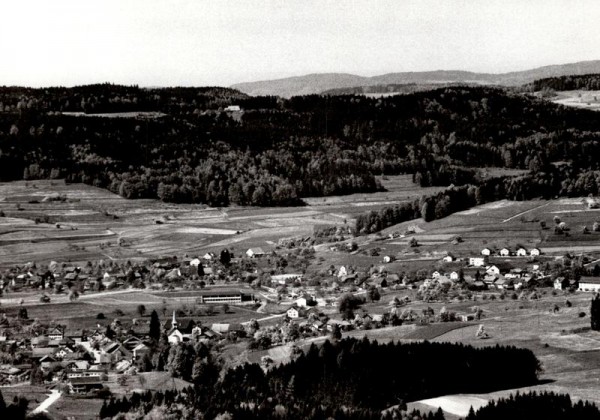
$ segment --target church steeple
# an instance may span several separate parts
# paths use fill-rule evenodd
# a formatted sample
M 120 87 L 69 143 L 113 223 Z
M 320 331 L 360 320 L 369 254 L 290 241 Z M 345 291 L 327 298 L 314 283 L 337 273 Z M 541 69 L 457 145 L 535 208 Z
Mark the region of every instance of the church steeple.
M 172 317 L 172 328 L 176 329 L 178 325 L 176 319 L 176 313 L 174 309 Z

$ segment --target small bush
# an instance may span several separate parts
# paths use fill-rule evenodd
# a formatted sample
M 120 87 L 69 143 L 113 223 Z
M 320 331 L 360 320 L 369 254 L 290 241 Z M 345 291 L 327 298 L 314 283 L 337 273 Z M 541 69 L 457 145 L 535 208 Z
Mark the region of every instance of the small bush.
M 96 317 L 96 319 L 101 320 L 106 319 L 105 315 L 102 313 L 98 313 Z

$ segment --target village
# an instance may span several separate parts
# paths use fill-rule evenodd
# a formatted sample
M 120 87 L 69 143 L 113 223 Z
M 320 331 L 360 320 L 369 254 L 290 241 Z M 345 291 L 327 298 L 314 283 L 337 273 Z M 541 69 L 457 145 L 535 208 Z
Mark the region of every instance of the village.
M 413 272 L 393 270 L 399 262 L 396 256 L 386 255 L 377 257 L 379 263 L 366 267 L 328 265 L 316 258 L 314 249 L 306 239 L 297 247 L 284 240 L 281 246 L 266 251 L 261 247 L 238 250 L 221 249 L 198 256 L 167 257 L 136 262 L 90 261 L 82 265 L 52 261 L 48 264 L 31 263 L 9 268 L 1 273 L 0 324 L 0 385 L 15 387 L 35 384 L 70 395 L 104 398 L 123 389 L 129 378 L 157 368 L 148 361 L 160 339 L 165 346 L 175 347 L 181 343 L 206 343 L 223 349 L 242 343 L 249 352 L 257 352 L 261 365 L 267 367 L 276 361 L 265 350 L 281 346 L 298 345 L 318 338 L 339 337 L 352 331 L 365 331 L 410 324 L 421 326 L 450 322 L 479 324 L 478 337 L 488 338 L 482 325 L 486 316 L 477 302 L 496 299 L 529 300 L 541 299 L 544 294 L 600 292 L 600 277 L 582 276 L 577 280 L 557 274 L 556 257 L 545 257 L 538 248 L 483 248 L 478 255 L 458 256 L 449 252 L 433 265 L 435 269 Z M 108 296 L 128 296 L 132 297 L 112 312 L 102 311 L 88 316 L 84 322 L 76 318 L 63 322 L 48 318 L 31 316 L 27 311 L 59 305 L 67 311 L 70 306 Z M 412 303 L 468 302 L 474 303 L 461 311 L 414 307 Z M 226 318 L 235 309 L 244 311 L 242 316 L 231 321 Z M 155 305 L 136 304 L 152 295 L 156 301 Z M 159 334 L 152 325 L 160 317 Z M 216 312 L 225 318 L 210 322 Z M 168 377 L 168 367 L 158 368 Z

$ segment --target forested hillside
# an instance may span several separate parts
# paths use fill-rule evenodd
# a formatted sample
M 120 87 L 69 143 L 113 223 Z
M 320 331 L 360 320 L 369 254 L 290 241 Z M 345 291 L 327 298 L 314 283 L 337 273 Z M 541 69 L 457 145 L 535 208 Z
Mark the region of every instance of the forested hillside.
M 384 98 L 366 98 L 362 96 L 305 96 L 286 99 L 267 97 L 250 98 L 240 92 L 222 88 L 184 88 L 148 89 L 109 85 L 97 85 L 74 88 L 31 89 L 23 88 L 0 88 L 0 180 L 66 177 L 68 181 L 83 182 L 112 190 L 127 198 L 156 197 L 165 201 L 205 203 L 215 206 L 232 204 L 253 205 L 301 205 L 301 198 L 380 190 L 375 175 L 412 173 L 421 186 L 481 184 L 474 167 L 489 166 L 528 169 L 533 174 L 512 182 L 510 197 L 521 199 L 534 195 L 543 196 L 597 193 L 600 182 L 598 156 L 600 149 L 600 122 L 594 112 L 565 108 L 513 92 L 488 87 L 453 87 Z M 152 111 L 158 114 L 128 118 L 106 118 L 89 114 Z M 225 111 L 228 105 L 240 105 L 242 112 Z M 66 112 L 86 112 L 88 116 L 66 116 Z
M 551 89 L 557 91 L 580 90 L 600 90 L 600 74 L 585 74 L 587 75 L 555 77 L 540 79 L 533 82 L 532 87 L 534 91 L 540 91 L 546 89 Z

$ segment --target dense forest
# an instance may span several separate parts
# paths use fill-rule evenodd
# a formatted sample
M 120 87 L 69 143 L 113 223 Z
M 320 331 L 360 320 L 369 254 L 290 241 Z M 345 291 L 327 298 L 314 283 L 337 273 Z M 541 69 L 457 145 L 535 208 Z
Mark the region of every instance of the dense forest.
M 545 101 L 508 90 L 485 87 L 450 87 L 382 98 L 347 95 L 340 96 L 314 95 L 284 99 L 272 97 L 249 97 L 237 91 L 223 88 L 173 88 L 151 89 L 104 84 L 71 88 L 0 88 L 0 180 L 65 177 L 69 182 L 83 182 L 110 190 L 128 198 L 155 197 L 165 201 L 205 203 L 212 205 L 302 205 L 302 197 L 368 192 L 382 189 L 375 176 L 411 173 L 419 185 L 480 185 L 477 167 L 499 167 L 525 169 L 531 173 L 514 182 L 512 197 L 522 199 L 534 194 L 549 196 L 597 192 L 599 185 L 600 121 L 594 112 L 561 107 Z M 118 112 L 153 112 L 128 118 L 116 118 L 97 115 Z M 242 111 L 231 110 L 230 105 L 238 105 Z
M 532 87 L 534 91 L 550 90 L 558 91 L 581 90 L 600 90 L 600 74 L 587 74 L 585 75 L 565 76 L 540 79 L 533 82 Z
M 531 393 L 511 395 L 507 398 L 501 398 L 496 401 L 492 401 L 487 405 L 475 412 L 472 408 L 465 420 L 503 420 L 507 419 L 516 420 L 545 419 L 543 420 L 600 420 L 600 411 L 597 406 L 591 403 L 580 401 L 573 403 L 568 395 L 545 392 L 541 393 L 531 392 Z
M 113 416 L 120 412 L 135 412 L 143 414 L 159 406 L 168 413 L 176 413 L 182 418 L 213 418 L 226 412 L 231 414 L 234 419 L 305 418 L 368 419 L 395 418 L 391 412 L 388 417 L 382 417 L 381 410 L 396 405 L 403 407 L 405 402 L 446 394 L 487 392 L 499 389 L 518 387 L 536 383 L 540 365 L 538 360 L 530 350 L 502 346 L 477 348 L 458 344 L 440 343 L 397 343 L 379 344 L 375 341 L 350 339 L 333 342 L 326 341 L 320 348 L 313 344 L 306 352 L 298 354 L 290 362 L 272 367 L 266 372 L 256 364 L 246 364 L 229 369 L 220 375 L 203 360 L 207 356 L 194 351 L 192 344 L 182 344 L 168 356 L 168 368 L 174 376 L 186 378 L 194 383 L 194 387 L 184 391 L 143 396 L 136 395 L 128 399 L 107 401 L 103 407 L 101 417 Z

